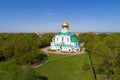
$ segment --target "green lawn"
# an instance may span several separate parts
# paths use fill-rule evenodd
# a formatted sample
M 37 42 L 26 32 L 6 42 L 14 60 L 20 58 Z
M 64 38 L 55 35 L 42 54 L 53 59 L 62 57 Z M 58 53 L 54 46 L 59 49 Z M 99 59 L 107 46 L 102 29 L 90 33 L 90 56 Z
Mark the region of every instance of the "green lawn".
M 48 77 L 48 80 L 94 80 L 92 69 L 90 68 L 91 66 L 88 54 L 86 52 L 85 54 L 75 55 L 71 55 L 73 56 L 66 54 L 68 55 L 63 54 L 63 55 L 54 54 L 50 54 L 47 61 L 40 66 L 41 67 L 35 68 L 36 73 L 38 76 L 42 76 L 44 79 L 42 80 L 47 80 Z M 18 65 L 14 62 L 16 61 L 11 60 L 6 62 L 0 63 L 0 80 L 6 80 L 6 75 L 10 74 L 16 70 L 20 67 L 22 66 L 20 65 Z
M 48 80 L 94 80 L 92 69 L 90 68 L 91 66 L 88 54 L 86 53 L 84 54 L 69 56 L 71 55 L 64 55 L 66 54 L 62 55 L 53 54 L 49 55 L 49 56 L 48 60 L 44 63 L 38 68 L 35 69 L 37 74 L 48 78 Z
M 6 80 L 5 77 L 6 79 L 6 75 L 10 74 L 14 71 L 17 70 L 18 67 L 19 69 L 20 65 L 16 65 L 15 61 L 11 60 L 6 62 L 0 63 L 0 80 Z

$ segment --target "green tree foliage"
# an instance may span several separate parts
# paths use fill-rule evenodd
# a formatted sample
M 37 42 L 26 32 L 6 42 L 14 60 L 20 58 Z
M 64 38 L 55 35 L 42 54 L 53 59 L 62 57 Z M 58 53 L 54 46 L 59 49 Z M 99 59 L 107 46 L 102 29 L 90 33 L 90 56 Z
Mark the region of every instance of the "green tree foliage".
M 102 33 L 98 34 L 90 33 L 82 33 L 84 34 L 79 34 L 81 35 L 77 36 L 79 40 L 81 39 L 85 44 L 84 46 L 87 52 L 88 51 L 90 53 L 93 65 L 95 69 L 95 71 L 98 75 L 100 74 L 104 75 L 104 78 L 101 79 L 109 80 L 114 79 L 112 80 L 117 80 L 119 79 L 120 71 L 119 69 L 120 65 L 120 33 L 114 33 L 108 34 Z
M 35 63 L 35 65 L 38 64 L 42 63 L 48 59 L 48 57 L 45 53 L 44 55 L 44 51 L 43 53 L 40 49 L 39 53 L 40 53 L 36 58 L 33 62 L 32 60 L 32 63 L 30 63 L 34 65 Z
M 35 40 L 32 38 L 28 36 L 21 36 L 17 38 L 15 42 L 16 42 L 15 48 L 14 51 L 15 54 L 14 57 L 18 63 L 24 63 L 22 62 L 26 63 L 30 62 L 37 57 L 38 53 L 37 54 L 38 46 L 36 44 Z
M 34 70 L 29 66 L 28 65 L 24 65 L 22 66 L 16 70 L 14 70 L 10 73 L 7 73 L 4 79 L 5 80 L 41 80 L 40 77 L 36 76 L 36 74 Z
M 51 41 L 53 36 L 55 35 L 53 34 L 48 33 L 44 34 L 40 37 L 34 33 L 1 33 L 0 36 L 0 60 L 6 60 L 15 59 L 17 63 L 23 64 L 24 62 L 24 64 L 32 62 L 37 57 L 39 52 L 39 48 L 44 47 L 50 45 L 50 41 Z
M 99 42 L 100 38 L 99 36 L 94 33 L 90 32 L 88 33 L 83 33 L 78 35 L 77 37 L 80 42 L 84 42 L 86 44 L 84 46 L 86 51 L 88 51 L 90 53 L 95 45 L 95 44 Z
M 102 73 L 98 71 L 102 70 L 104 71 L 102 72 L 104 72 L 107 79 L 109 80 L 109 78 L 110 78 L 112 73 L 111 73 L 113 66 L 111 60 L 112 58 L 113 60 L 112 53 L 111 49 L 110 49 L 107 47 L 102 43 L 102 42 L 98 44 L 94 47 L 93 52 L 94 54 L 95 52 L 94 56 L 91 57 L 95 60 L 92 61 L 94 61 L 94 65 L 96 69 L 97 74 L 98 73 Z M 97 57 L 98 55 L 99 57 L 100 58 Z
M 4 59 L 8 59 L 14 56 L 14 42 L 12 38 L 7 40 L 3 43 L 2 48 L 2 55 L 6 58 Z
M 0 79 L 5 80 L 49 80 L 45 77 L 41 76 L 36 76 L 36 74 L 32 68 L 31 68 L 29 64 L 33 63 L 37 64 L 35 63 L 41 63 L 47 59 L 49 57 L 38 49 L 40 48 L 38 47 L 44 47 L 49 45 L 52 38 L 54 34 L 48 34 L 48 33 L 43 35 L 40 37 L 34 33 L 0 33 L 0 61 L 3 61 L 0 63 L 6 63 L 6 66 L 4 66 L 5 71 L 0 72 Z M 11 65 L 11 66 L 6 62 L 10 62 L 8 61 L 14 61 L 14 65 Z M 20 67 L 21 65 L 23 67 Z M 10 67 L 12 66 L 13 68 Z M 17 66 L 15 66 L 16 64 Z M 17 67 L 18 65 L 19 67 Z
M 47 33 L 43 34 L 39 39 L 38 37 L 38 44 L 39 48 L 45 47 L 50 45 L 50 43 L 52 39 L 55 34 L 51 34 L 53 33 L 49 34 L 51 33 Z

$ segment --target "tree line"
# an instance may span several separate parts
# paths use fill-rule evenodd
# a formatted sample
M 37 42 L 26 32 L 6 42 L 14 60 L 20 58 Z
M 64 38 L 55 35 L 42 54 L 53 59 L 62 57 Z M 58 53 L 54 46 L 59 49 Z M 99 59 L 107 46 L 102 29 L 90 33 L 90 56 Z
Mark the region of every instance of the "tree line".
M 5 62 L 5 65 L 10 65 L 3 68 L 6 70 L 6 74 L 5 72 L 3 76 L 2 70 L 0 70 L 1 71 L 0 74 L 0 80 L 2 76 L 3 77 L 5 77 L 1 79 L 4 80 L 9 80 L 7 79 L 12 80 L 45 80 L 42 78 L 46 78 L 44 79 L 47 80 L 47 78 L 42 76 L 37 76 L 37 75 L 34 70 L 34 69 L 31 68 L 29 64 L 31 64 L 37 62 L 43 62 L 43 60 L 45 60 L 48 56 L 41 51 L 40 48 L 45 47 L 49 45 L 51 40 L 54 35 L 55 34 L 46 33 L 44 34 L 40 37 L 34 33 L 0 33 L 0 65 L 3 65 Z M 12 62 L 9 64 L 7 63 Z M 11 68 L 14 67 L 14 69 Z
M 97 34 L 90 32 L 88 33 L 78 34 L 80 35 L 76 36 L 79 40 L 79 42 L 83 42 L 85 43 L 84 45 L 85 49 L 90 55 L 93 65 L 94 69 L 95 67 L 95 72 L 97 76 L 97 79 L 100 80 L 119 80 L 120 78 L 120 33 L 113 33 L 109 34 L 103 33 Z
M 21 63 L 28 63 L 35 59 L 38 55 L 39 51 L 40 53 L 39 48 L 43 47 L 48 46 L 54 34 L 49 34 L 47 33 L 45 34 L 41 37 L 40 37 L 34 33 L 10 33 L 12 34 L 8 33 L 1 33 L 0 36 L 0 58 L 1 62 L 3 60 L 9 60 L 14 58 L 16 62 Z

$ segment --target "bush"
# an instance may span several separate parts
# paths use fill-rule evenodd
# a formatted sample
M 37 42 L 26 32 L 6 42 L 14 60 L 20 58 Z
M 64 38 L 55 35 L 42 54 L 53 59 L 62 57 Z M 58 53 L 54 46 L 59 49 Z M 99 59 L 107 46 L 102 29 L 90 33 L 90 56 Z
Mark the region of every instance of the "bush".
M 105 71 L 103 70 L 105 69 L 99 68 L 96 70 L 97 75 L 98 74 L 104 74 Z

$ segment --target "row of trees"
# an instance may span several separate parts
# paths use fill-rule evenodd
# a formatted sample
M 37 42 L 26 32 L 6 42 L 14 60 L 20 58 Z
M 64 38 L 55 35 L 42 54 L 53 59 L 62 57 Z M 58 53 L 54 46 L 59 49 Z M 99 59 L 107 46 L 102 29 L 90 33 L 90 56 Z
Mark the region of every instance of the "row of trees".
M 75 36 L 79 39 L 80 42 L 84 42 L 85 44 L 84 46 L 87 52 L 90 54 L 94 68 L 95 68 L 95 71 L 97 75 L 98 80 L 119 80 L 120 78 L 119 74 L 120 76 L 120 33 L 115 33 L 107 34 L 103 33 L 99 34 L 89 33 L 82 33 L 84 34 L 80 34 L 79 36 Z
M 41 37 L 38 36 L 34 33 L 25 33 L 27 34 L 22 33 L 18 34 L 19 33 L 14 34 L 16 33 L 12 34 L 6 33 L 1 33 L 0 36 L 0 59 L 1 61 L 4 60 L 16 59 L 14 60 L 18 63 L 28 63 L 35 59 L 38 55 L 39 51 L 39 48 L 44 47 L 48 45 L 49 45 L 51 39 L 54 34 L 45 34 Z
M 4 70 L 0 70 L 1 71 L 0 74 L 0 80 L 2 77 L 2 80 L 9 80 L 7 79 L 12 80 L 49 80 L 45 77 L 41 76 L 37 76 L 37 75 L 34 70 L 34 69 L 31 68 L 29 64 L 28 66 L 29 63 L 32 64 L 37 62 L 38 63 L 42 62 L 47 59 L 47 55 L 43 52 L 38 49 L 49 45 L 51 40 L 54 35 L 55 34 L 52 34 L 48 33 L 44 34 L 40 37 L 34 33 L 0 33 L 0 66 L 4 64 L 5 62 L 5 65 L 12 65 L 10 66 L 12 67 L 8 66 L 7 67 L 6 69 L 5 67 L 5 74 L 4 72 L 3 74 Z M 9 64 L 8 64 L 11 60 L 13 62 Z M 13 67 L 14 67 L 14 69 L 10 68 Z

